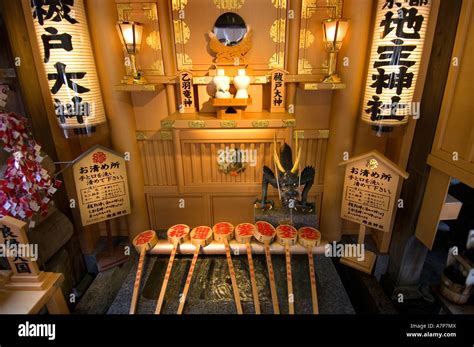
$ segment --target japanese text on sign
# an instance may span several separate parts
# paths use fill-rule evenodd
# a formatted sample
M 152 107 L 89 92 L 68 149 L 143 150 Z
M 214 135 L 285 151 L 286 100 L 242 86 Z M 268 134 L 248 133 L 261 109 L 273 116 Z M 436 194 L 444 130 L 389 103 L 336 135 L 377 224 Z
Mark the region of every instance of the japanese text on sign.
M 104 148 L 99 146 L 89 152 L 82 158 L 74 164 L 74 175 L 81 213 L 81 217 L 83 225 L 91 224 L 125 215 L 130 213 L 130 207 L 127 177 L 124 158 Z
M 431 2 L 427 0 L 379 0 L 376 21 L 376 30 L 373 41 L 364 102 L 363 120 L 375 124 L 399 125 L 407 122 L 409 115 L 414 114 L 413 95 L 419 68 Z

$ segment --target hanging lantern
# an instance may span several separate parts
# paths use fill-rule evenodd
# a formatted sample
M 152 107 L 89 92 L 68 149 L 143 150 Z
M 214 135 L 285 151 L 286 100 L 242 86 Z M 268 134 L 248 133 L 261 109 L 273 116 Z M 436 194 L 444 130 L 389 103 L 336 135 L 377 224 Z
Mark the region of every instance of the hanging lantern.
M 50 90 L 52 100 L 60 127 L 64 129 L 67 137 L 71 128 L 75 134 L 87 134 L 94 131 L 96 126 L 106 122 L 105 112 L 91 44 L 83 0 L 67 0 L 55 1 L 31 0 L 30 4 L 32 12 L 35 31 Z
M 373 126 L 374 130 L 381 131 L 391 131 L 394 127 L 406 124 L 410 116 L 418 115 L 419 109 L 413 101 L 413 97 L 420 66 L 432 0 L 379 0 L 377 6 L 375 29 L 373 38 L 361 120 Z

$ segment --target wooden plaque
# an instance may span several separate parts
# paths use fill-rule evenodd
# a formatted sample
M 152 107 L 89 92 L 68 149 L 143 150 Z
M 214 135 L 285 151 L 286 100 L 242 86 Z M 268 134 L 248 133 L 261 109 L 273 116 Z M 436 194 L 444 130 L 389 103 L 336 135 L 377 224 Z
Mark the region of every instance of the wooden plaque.
M 179 95 L 180 99 L 179 112 L 182 113 L 195 113 L 196 111 L 194 99 L 193 76 L 191 72 L 187 71 L 183 71 L 178 74 L 179 80 Z
M 271 101 L 270 112 L 275 113 L 280 113 L 285 112 L 286 102 L 285 104 L 286 97 L 285 76 L 287 72 L 284 70 L 279 69 L 277 70 L 273 70 L 271 74 Z
M 376 151 L 372 151 L 339 164 L 346 166 L 341 209 L 341 217 L 347 220 L 372 228 L 387 232 L 391 230 L 394 218 L 399 192 L 400 177 L 407 178 L 408 174 L 380 153 Z
M 77 196 L 77 202 L 80 212 L 82 224 L 84 226 L 123 216 L 131 213 L 126 165 L 123 155 L 102 146 L 98 145 L 87 151 L 79 157 L 73 165 L 73 170 Z

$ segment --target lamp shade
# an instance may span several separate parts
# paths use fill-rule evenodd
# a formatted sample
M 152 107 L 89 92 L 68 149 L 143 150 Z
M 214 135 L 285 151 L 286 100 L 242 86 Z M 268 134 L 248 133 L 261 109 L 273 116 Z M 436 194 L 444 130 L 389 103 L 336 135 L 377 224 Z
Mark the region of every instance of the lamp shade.
M 105 112 L 94 59 L 83 0 L 77 0 L 69 2 L 61 2 L 61 7 L 53 2 L 35 1 L 30 2 L 35 32 L 41 56 L 48 81 L 52 100 L 59 124 L 64 129 L 75 129 L 86 128 L 106 122 Z
M 140 49 L 143 31 L 143 24 L 136 22 L 127 22 L 125 21 L 117 23 L 117 29 L 122 43 L 126 49 L 128 54 L 137 54 Z
M 407 123 L 410 115 L 415 115 L 418 108 L 414 102 L 413 97 L 420 66 L 432 0 L 423 0 L 406 2 L 400 1 L 391 3 L 384 0 L 379 0 L 377 6 L 375 25 L 370 56 L 369 66 L 362 109 L 362 120 L 378 128 L 387 129 Z
M 323 25 L 324 41 L 327 47 L 330 46 L 334 49 L 340 49 L 343 40 L 347 33 L 349 26 L 349 21 L 345 19 L 327 19 L 323 21 Z

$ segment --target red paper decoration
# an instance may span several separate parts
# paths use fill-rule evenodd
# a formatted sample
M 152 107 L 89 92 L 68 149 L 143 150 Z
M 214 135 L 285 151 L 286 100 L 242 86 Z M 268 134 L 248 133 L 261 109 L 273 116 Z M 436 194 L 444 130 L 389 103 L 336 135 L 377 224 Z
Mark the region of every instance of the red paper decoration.
M 27 126 L 27 119 L 14 113 L 0 113 L 0 138 L 3 149 L 11 154 L 6 163 L 7 167 L 4 176 L 0 181 L 0 216 L 10 216 L 24 220 L 30 219 L 35 214 L 39 213 L 43 216 L 47 215 L 48 209 L 48 204 L 51 200 L 52 196 L 61 185 L 61 181 L 51 178 L 47 171 L 42 166 L 41 146 L 37 144 Z

